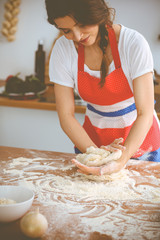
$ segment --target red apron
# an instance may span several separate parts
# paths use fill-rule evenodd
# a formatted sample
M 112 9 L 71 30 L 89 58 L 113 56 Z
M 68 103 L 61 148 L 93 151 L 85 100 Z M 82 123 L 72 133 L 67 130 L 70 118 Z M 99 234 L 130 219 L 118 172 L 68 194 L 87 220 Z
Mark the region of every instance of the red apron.
M 116 37 L 113 28 L 109 27 L 108 30 L 108 34 L 114 63 L 115 67 L 115 70 L 106 76 L 104 86 L 102 87 L 99 86 L 100 79 L 96 77 L 92 76 L 88 73 L 84 71 L 84 46 L 80 44 L 78 50 L 78 92 L 82 99 L 88 103 L 87 108 L 85 119 L 83 126 L 87 133 L 95 144 L 99 147 L 102 145 L 107 145 L 114 141 L 114 139 L 118 138 L 123 137 L 125 141 L 135 120 L 137 115 L 133 94 L 130 87 L 127 79 L 124 73 L 122 68 L 118 50 L 118 46 L 116 41 Z M 157 150 L 160 146 L 160 131 L 159 126 L 157 120 L 154 115 L 153 124 L 144 141 L 141 147 L 133 157 L 138 157 L 143 155 L 147 151 L 153 151 Z M 113 106 L 119 106 L 119 109 L 114 110 Z M 123 103 L 125 107 L 123 109 Z M 107 110 L 111 108 L 111 111 Z M 108 109 L 105 111 L 104 109 Z

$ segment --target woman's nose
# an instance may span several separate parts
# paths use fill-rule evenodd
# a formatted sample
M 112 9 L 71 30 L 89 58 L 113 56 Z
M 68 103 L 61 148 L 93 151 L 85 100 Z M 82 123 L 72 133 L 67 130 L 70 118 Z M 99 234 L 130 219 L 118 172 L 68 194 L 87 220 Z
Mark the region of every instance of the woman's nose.
M 74 36 L 74 40 L 78 42 L 81 40 L 83 34 L 82 33 L 80 30 L 81 29 L 76 28 L 78 29 L 75 29 L 74 33 L 73 31 Z

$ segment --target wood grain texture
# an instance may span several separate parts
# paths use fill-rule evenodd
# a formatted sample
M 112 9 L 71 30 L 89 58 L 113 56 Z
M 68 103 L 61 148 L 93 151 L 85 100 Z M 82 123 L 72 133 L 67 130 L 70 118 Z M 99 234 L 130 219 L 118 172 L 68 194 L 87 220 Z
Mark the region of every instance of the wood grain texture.
M 67 168 L 71 164 L 70 160 L 76 155 L 74 154 L 26 149 L 4 147 L 0 147 L 0 160 L 1 164 L 0 173 L 0 185 L 16 185 L 26 179 L 36 187 L 42 190 L 36 192 L 34 201 L 31 210 L 35 210 L 38 205 L 40 212 L 45 215 L 49 223 L 49 227 L 46 233 L 41 239 L 44 240 L 51 240 L 56 239 L 63 240 L 73 240 L 77 239 L 86 240 L 101 240 L 105 239 L 120 240 L 133 240 L 137 239 L 142 240 L 149 239 L 156 240 L 160 240 L 160 202 L 151 202 L 146 199 L 140 200 L 125 201 L 93 199 L 79 195 L 62 193 L 54 184 L 51 177 L 67 178 L 72 177 L 74 182 L 75 168 Z M 131 160 L 126 168 L 134 175 L 132 176 L 136 181 L 135 190 L 141 186 L 145 187 L 149 186 L 158 191 L 160 186 L 156 183 L 160 177 L 160 163 L 156 163 L 144 161 Z M 0 224 L 1 239 L 10 240 L 25 240 L 29 239 L 21 233 L 19 225 L 20 220 L 5 224 Z M 21 172 L 20 175 L 13 174 L 14 167 L 13 162 L 14 158 L 16 162 L 15 169 Z M 24 164 L 22 157 L 30 160 Z M 50 176 L 50 183 L 46 182 Z

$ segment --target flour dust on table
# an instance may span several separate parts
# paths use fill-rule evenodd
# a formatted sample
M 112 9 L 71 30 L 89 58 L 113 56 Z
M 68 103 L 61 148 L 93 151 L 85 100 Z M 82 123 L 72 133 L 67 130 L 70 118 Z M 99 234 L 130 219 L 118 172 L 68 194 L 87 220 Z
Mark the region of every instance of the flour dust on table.
M 38 199 L 42 202 L 45 198 L 45 191 L 47 191 L 47 195 L 46 204 L 52 204 L 52 192 L 57 193 L 53 196 L 61 196 L 61 200 L 63 197 L 65 202 L 67 198 L 70 199 L 77 200 L 79 203 L 81 200 L 86 202 L 88 201 L 115 200 L 119 201 L 128 200 L 139 200 L 155 202 L 160 202 L 160 190 L 159 188 L 160 180 L 152 175 L 146 178 L 142 176 L 140 172 L 127 168 L 122 170 L 120 173 L 116 173 L 109 176 L 97 176 L 87 175 L 81 174 L 76 172 L 74 165 L 69 163 L 67 164 L 63 161 L 59 161 L 51 159 L 37 158 L 32 159 L 20 157 L 21 158 L 14 159 L 10 161 L 10 167 L 3 170 L 4 174 L 11 175 L 11 182 L 17 181 L 17 176 L 19 184 L 24 184 L 30 186 L 38 195 Z M 137 161 L 133 160 L 129 160 L 128 166 L 132 165 L 136 165 Z M 158 188 L 154 187 L 158 186 Z
M 87 238 L 91 232 L 95 231 L 101 234 L 106 234 L 106 225 L 107 227 L 107 235 L 112 236 L 112 239 L 120 240 L 121 238 L 115 230 L 118 226 L 124 234 L 131 240 L 138 236 L 139 240 L 143 239 L 142 231 L 148 239 L 156 240 L 160 238 L 160 234 L 157 230 L 159 227 L 159 222 L 157 219 L 157 211 L 160 214 L 159 206 L 160 202 L 160 165 L 151 175 L 151 170 L 156 166 L 155 163 L 146 163 L 142 161 L 130 160 L 125 169 L 122 170 L 118 177 L 114 175 L 110 178 L 103 176 L 93 176 L 77 173 L 75 166 L 71 164 L 71 160 L 58 156 L 54 158 L 42 158 L 38 157 L 34 158 L 27 158 L 21 157 L 9 160 L 7 168 L 3 168 L 5 161 L 2 161 L 2 165 L 3 173 L 0 180 L 7 184 L 17 184 L 29 187 L 35 192 L 35 204 L 41 203 L 47 210 L 49 205 L 52 209 L 53 213 L 50 220 L 57 228 L 56 232 L 63 231 L 63 223 L 68 222 L 68 230 L 65 229 L 65 233 L 66 239 L 72 239 L 69 237 L 77 237 L 77 232 L 70 232 L 70 226 L 76 224 L 77 220 L 79 232 L 83 232 L 83 237 Z M 154 228 L 148 228 L 146 218 L 154 222 Z M 139 228 L 135 230 L 135 225 L 138 226 L 138 223 L 141 223 Z M 149 215 L 146 210 L 149 207 Z M 128 227 L 125 231 L 126 223 Z M 56 236 L 54 230 L 53 237 Z M 79 234 L 79 238 L 86 239 L 81 237 Z M 134 217 L 131 216 L 134 212 Z M 58 228 L 61 225 L 61 229 Z

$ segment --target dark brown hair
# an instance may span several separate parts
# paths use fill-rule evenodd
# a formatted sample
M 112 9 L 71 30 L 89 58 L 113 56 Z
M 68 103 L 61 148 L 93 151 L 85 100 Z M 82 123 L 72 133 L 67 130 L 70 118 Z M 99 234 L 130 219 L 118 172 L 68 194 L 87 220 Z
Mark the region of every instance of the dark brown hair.
M 105 52 L 105 50 L 108 44 L 108 33 L 105 26 L 108 25 L 112 25 L 115 14 L 115 10 L 113 8 L 109 8 L 105 2 L 104 0 L 45 0 L 46 7 L 48 18 L 48 22 L 53 25 L 55 25 L 54 20 L 54 19 L 62 17 L 69 16 L 73 17 L 76 21 L 83 25 L 94 25 L 98 24 L 99 26 L 100 40 L 99 45 L 103 53 L 103 56 L 101 66 L 101 79 L 100 84 L 101 88 L 103 86 L 105 82 L 105 78 L 108 72 L 108 67 L 107 60 Z

